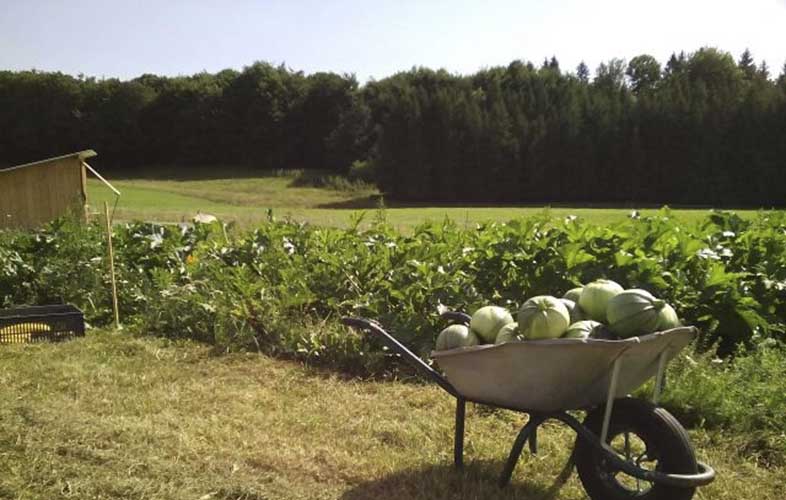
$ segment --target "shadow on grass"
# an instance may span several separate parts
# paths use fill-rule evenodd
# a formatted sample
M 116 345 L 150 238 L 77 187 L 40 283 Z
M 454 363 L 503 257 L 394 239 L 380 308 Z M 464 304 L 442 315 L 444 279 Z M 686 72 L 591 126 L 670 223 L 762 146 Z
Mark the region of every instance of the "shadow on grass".
M 275 177 L 286 176 L 286 172 L 267 169 L 261 169 L 239 165 L 147 165 L 138 167 L 122 167 L 114 169 L 106 169 L 108 178 L 114 180 L 159 180 L 190 181 L 255 178 L 264 177 Z M 100 172 L 102 166 L 96 165 Z
M 398 472 L 376 480 L 361 483 L 345 493 L 340 500 L 390 500 L 407 499 L 412 500 L 485 499 L 548 500 L 556 498 L 561 488 L 567 480 L 572 469 L 565 469 L 551 485 L 531 480 L 515 481 L 500 489 L 497 483 L 504 462 L 487 460 L 475 460 L 465 466 L 464 471 L 456 471 L 452 465 L 438 465 Z
M 377 209 L 381 207 L 381 203 L 382 195 L 376 194 L 371 194 L 373 195 L 362 196 L 340 201 L 317 204 L 315 208 L 330 209 Z
M 416 201 L 384 199 L 384 208 L 459 208 L 463 209 L 470 208 L 528 208 L 541 209 L 550 208 L 602 208 L 629 209 L 622 205 L 596 205 L 588 204 L 584 205 L 564 203 L 564 204 L 544 202 L 538 203 L 489 202 L 451 201 L 440 200 L 426 201 Z M 383 194 L 373 194 L 340 201 L 323 203 L 315 206 L 316 208 L 333 209 L 376 209 L 382 206 Z M 660 208 L 660 206 L 653 206 L 644 208 Z
M 384 208 L 391 208 L 485 208 L 495 208 L 536 209 L 540 210 L 551 209 L 604 209 L 625 211 L 638 210 L 658 210 L 667 206 L 674 210 L 709 210 L 713 209 L 728 210 L 779 210 L 783 208 L 779 206 L 765 207 L 754 205 L 738 205 L 727 207 L 716 207 L 708 205 L 675 204 L 647 202 L 565 202 L 544 200 L 540 201 L 513 202 L 505 201 L 447 201 L 443 200 L 421 201 L 399 200 L 384 198 Z M 319 204 L 315 208 L 340 209 L 373 209 L 380 208 L 380 203 L 383 197 L 380 193 L 341 201 Z

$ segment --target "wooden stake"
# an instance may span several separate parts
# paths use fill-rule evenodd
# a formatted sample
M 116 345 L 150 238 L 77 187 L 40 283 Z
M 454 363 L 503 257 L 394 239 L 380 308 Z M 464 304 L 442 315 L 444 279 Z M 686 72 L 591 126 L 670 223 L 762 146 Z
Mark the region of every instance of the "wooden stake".
M 108 243 L 108 253 L 109 259 L 112 290 L 112 295 L 115 330 L 120 328 L 119 317 L 119 313 L 117 292 L 115 272 L 113 247 L 112 242 L 112 231 L 108 204 L 105 200 L 104 206 Z

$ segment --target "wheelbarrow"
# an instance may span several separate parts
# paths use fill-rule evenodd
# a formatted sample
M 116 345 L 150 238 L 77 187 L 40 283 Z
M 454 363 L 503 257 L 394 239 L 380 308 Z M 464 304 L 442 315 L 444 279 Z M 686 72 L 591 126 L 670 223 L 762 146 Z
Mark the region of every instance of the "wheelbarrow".
M 667 363 L 697 335 L 695 327 L 682 327 L 624 340 L 580 339 L 561 339 L 512 342 L 496 345 L 480 345 L 430 353 L 432 358 L 444 372 L 444 376 L 405 347 L 375 321 L 363 318 L 342 318 L 343 324 L 376 334 L 385 344 L 456 399 L 454 446 L 454 466 L 462 470 L 466 402 L 527 413 L 529 418 L 516 437 L 499 479 L 500 487 L 507 486 L 526 443 L 533 454 L 537 453 L 537 430 L 546 421 L 557 420 L 571 427 L 578 435 L 565 472 L 569 473 L 574 464 L 585 490 L 593 500 L 641 499 L 650 500 L 690 500 L 698 487 L 714 481 L 715 471 L 708 465 L 697 461 L 687 433 L 675 417 L 657 404 L 662 388 Z M 653 377 L 655 381 L 651 402 L 627 395 Z M 451 311 L 442 314 L 443 319 L 468 325 L 471 318 L 467 314 Z M 586 414 L 582 423 L 568 411 L 583 410 Z

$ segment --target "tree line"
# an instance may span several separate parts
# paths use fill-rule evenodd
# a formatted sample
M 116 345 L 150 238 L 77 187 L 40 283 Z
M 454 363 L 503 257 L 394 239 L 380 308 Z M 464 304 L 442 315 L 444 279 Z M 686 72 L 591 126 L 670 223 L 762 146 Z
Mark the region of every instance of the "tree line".
M 536 65 L 522 60 L 463 76 L 419 67 L 361 86 L 353 75 L 301 72 L 260 62 L 243 69 L 176 77 L 145 75 L 132 80 L 98 79 L 31 71 L 0 73 L 0 163 L 15 164 L 91 147 L 100 152 L 100 164 L 107 172 L 144 165 L 177 165 L 186 175 L 191 165 L 244 165 L 259 169 L 313 168 L 347 173 L 352 165 L 372 176 L 386 195 L 399 200 L 458 202 L 513 202 L 652 203 L 779 206 L 786 200 L 786 64 L 777 78 L 747 50 L 736 61 L 731 54 L 708 47 L 694 52 L 673 54 L 664 65 L 650 55 L 605 61 L 592 73 L 583 62 L 573 71 L 563 70 L 555 57 Z
M 361 97 L 356 79 L 352 76 L 323 73 L 309 75 L 264 63 L 256 63 L 241 71 L 225 70 L 215 74 L 202 73 L 191 76 L 165 77 L 147 74 L 129 81 L 75 77 L 63 74 L 31 71 L 0 73 L 0 162 L 13 164 L 88 148 L 96 149 L 100 156 L 95 161 L 108 171 L 144 165 L 177 165 L 187 171 L 191 165 L 252 165 L 261 169 L 282 168 L 311 168 L 340 170 L 357 158 L 365 155 L 365 151 L 354 150 L 352 124 L 346 123 L 353 108 L 358 106 Z

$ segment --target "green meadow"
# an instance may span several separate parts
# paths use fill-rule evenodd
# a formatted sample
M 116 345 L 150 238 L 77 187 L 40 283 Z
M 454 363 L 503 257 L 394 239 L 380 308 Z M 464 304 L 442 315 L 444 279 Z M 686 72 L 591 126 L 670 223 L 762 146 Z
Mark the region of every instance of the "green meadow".
M 188 221 L 199 212 L 212 214 L 227 222 L 231 221 L 242 227 L 247 227 L 268 219 L 269 215 L 326 226 L 345 227 L 358 217 L 368 221 L 381 217 L 400 230 L 409 230 L 423 222 L 451 219 L 463 227 L 490 221 L 505 221 L 516 218 L 545 214 L 555 218 L 574 216 L 585 218 L 589 222 L 605 225 L 624 220 L 635 208 L 643 214 L 655 212 L 660 207 L 603 207 L 547 205 L 519 205 L 487 206 L 456 203 L 451 205 L 403 204 L 388 201 L 372 186 L 343 183 L 337 186 L 315 187 L 311 181 L 302 179 L 302 170 L 292 173 L 270 173 L 266 175 L 210 179 L 163 180 L 139 178 L 110 181 L 122 193 L 118 199 L 103 183 L 94 178 L 88 181 L 89 204 L 94 212 L 101 212 L 104 200 L 114 207 L 116 201 L 115 221 L 139 220 L 161 222 L 179 222 Z M 706 216 L 708 208 L 680 208 L 673 211 L 674 216 L 685 222 L 692 222 Z M 738 210 L 743 217 L 753 215 L 756 210 Z

